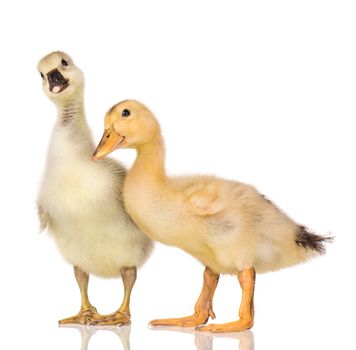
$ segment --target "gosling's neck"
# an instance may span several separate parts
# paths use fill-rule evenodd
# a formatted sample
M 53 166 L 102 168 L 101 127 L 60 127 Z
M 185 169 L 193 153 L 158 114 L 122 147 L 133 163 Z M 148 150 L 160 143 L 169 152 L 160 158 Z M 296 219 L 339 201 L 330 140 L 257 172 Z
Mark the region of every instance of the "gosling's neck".
M 143 177 L 148 180 L 154 180 L 152 181 L 162 182 L 166 179 L 165 166 L 165 151 L 164 142 L 162 136 L 158 135 L 151 141 L 136 148 L 137 154 L 136 159 L 131 169 L 131 176 L 136 176 Z
M 85 117 L 84 102 L 83 94 L 81 93 L 60 102 L 57 105 L 57 110 L 58 114 L 57 121 L 57 128 L 66 132 L 69 140 L 78 144 L 80 149 L 85 150 L 88 154 L 94 150 L 94 145 L 92 139 L 90 130 Z
M 85 121 L 84 106 L 84 102 L 83 93 L 80 93 L 70 97 L 64 101 L 61 101 L 56 104 L 58 113 L 58 120 L 59 124 L 63 127 L 72 127 L 78 124 L 82 124 L 83 121 Z

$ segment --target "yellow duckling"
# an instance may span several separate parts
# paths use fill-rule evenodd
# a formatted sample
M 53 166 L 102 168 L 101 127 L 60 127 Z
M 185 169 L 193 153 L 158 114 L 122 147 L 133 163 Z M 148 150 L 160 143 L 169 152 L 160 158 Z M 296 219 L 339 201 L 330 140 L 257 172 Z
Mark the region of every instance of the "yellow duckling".
M 259 273 L 276 270 L 303 262 L 312 257 L 325 252 L 324 243 L 332 238 L 317 235 L 294 222 L 276 206 L 253 187 L 239 182 L 208 176 L 168 177 L 165 171 L 165 152 L 159 124 L 153 114 L 143 105 L 137 101 L 127 100 L 112 107 L 105 117 L 105 132 L 93 156 L 93 160 L 100 159 L 117 148 L 134 148 L 137 152 L 136 160 L 127 175 L 124 186 L 124 201 L 128 212 L 141 229 L 152 239 L 162 243 L 179 247 L 195 257 L 205 265 L 203 288 L 192 316 L 151 321 L 150 325 L 197 326 L 206 323 L 209 317 L 215 317 L 212 307 L 213 296 L 220 274 L 236 274 L 242 289 L 242 298 L 239 314 L 239 320 L 224 324 L 212 324 L 200 327 L 200 331 L 229 332 L 242 331 L 252 327 L 254 319 L 254 309 L 253 302 L 255 278 L 255 271 Z

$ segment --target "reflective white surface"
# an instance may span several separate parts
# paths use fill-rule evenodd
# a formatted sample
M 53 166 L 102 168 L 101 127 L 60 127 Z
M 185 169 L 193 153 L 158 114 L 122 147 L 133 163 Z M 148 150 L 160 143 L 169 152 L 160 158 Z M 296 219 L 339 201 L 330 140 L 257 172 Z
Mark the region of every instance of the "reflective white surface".
M 214 338 L 219 338 L 236 339 L 239 350 L 254 350 L 254 337 L 252 331 L 215 335 L 207 333 L 196 333 L 192 330 L 177 329 L 166 327 L 158 327 L 153 331 L 158 332 L 163 332 L 167 331 L 174 332 L 181 332 L 191 334 L 193 342 L 195 345 L 197 350 L 214 350 Z M 80 350 L 88 350 L 91 338 L 98 332 L 111 332 L 118 336 L 118 345 L 117 349 L 130 350 L 131 348 L 130 340 L 131 326 L 117 327 L 97 327 L 75 326 L 66 326 L 61 328 L 75 329 L 79 331 L 81 338 L 81 343 Z
M 81 326 L 49 327 L 37 328 L 30 324 L 8 328 L 2 335 L 1 343 L 2 348 L 10 347 L 16 349 L 25 348 L 48 349 L 88 350 L 111 349 L 119 350 L 164 349 L 211 350 L 236 349 L 243 350 L 266 349 L 322 349 L 333 349 L 352 348 L 355 344 L 351 336 L 345 330 L 345 333 L 334 331 L 319 331 L 317 327 L 309 332 L 294 330 L 287 331 L 283 326 L 274 331 L 265 331 L 258 329 L 238 333 L 222 334 L 195 333 L 190 330 L 175 330 L 167 329 L 151 330 L 132 326 L 103 328 Z
M 69 328 L 76 329 L 79 331 L 81 338 L 81 345 L 80 350 L 87 350 L 89 345 L 90 340 L 94 334 L 98 332 L 108 331 L 113 333 L 118 336 L 122 346 L 120 347 L 124 350 L 130 350 L 130 334 L 131 328 L 130 326 L 118 327 L 110 327 L 104 328 L 80 326 L 76 326 L 64 326 L 59 328 Z

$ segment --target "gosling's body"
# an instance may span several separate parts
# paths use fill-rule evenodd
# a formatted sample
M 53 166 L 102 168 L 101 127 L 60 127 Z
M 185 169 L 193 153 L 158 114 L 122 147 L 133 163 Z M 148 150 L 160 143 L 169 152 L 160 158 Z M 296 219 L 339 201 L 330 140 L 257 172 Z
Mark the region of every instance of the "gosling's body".
M 71 265 L 80 267 L 83 271 L 102 277 L 120 277 L 120 269 L 125 266 L 133 266 L 140 267 L 146 259 L 149 252 L 150 241 L 143 235 L 124 210 L 123 206 L 121 189 L 126 172 L 122 166 L 113 160 L 108 159 L 100 163 L 91 162 L 91 156 L 94 150 L 94 146 L 91 141 L 89 130 L 83 121 L 84 115 L 80 113 L 72 118 L 79 118 L 68 125 L 63 125 L 61 115 L 55 126 L 49 146 L 47 163 L 39 196 L 39 204 L 49 217 L 48 226 L 49 232 L 53 235 L 60 251 L 64 257 Z
M 83 79 L 80 71 L 65 53 L 55 52 L 42 59 L 39 64 L 39 70 L 48 81 L 44 80 L 44 90 L 57 106 L 58 116 L 48 148 L 47 162 L 38 199 L 39 210 L 42 228 L 46 227 L 53 236 L 62 255 L 75 269 L 77 279 L 81 289 L 86 287 L 89 273 L 102 277 L 123 277 L 126 288 L 126 278 L 131 283 L 136 275 L 136 268 L 140 267 L 148 257 L 152 247 L 152 242 L 134 223 L 125 211 L 122 198 L 122 189 L 126 171 L 122 165 L 111 159 L 98 163 L 91 162 L 91 158 L 94 148 L 89 128 L 85 119 L 83 103 Z M 62 323 L 100 323 L 102 317 L 98 315 L 87 299 L 83 307 L 88 314 L 62 321 Z M 67 86 L 61 93 L 52 93 Z M 68 66 L 60 66 L 64 59 Z M 95 311 L 94 317 L 90 311 Z
M 302 262 L 313 256 L 324 252 L 324 242 L 331 238 L 316 235 L 293 221 L 252 186 L 211 176 L 173 177 L 166 176 L 164 160 L 165 151 L 159 125 L 153 114 L 143 105 L 136 101 L 128 100 L 120 103 L 111 108 L 105 119 L 105 132 L 94 154 L 93 159 L 99 159 L 117 148 L 124 147 L 137 149 L 137 157 L 132 167 L 128 172 L 124 187 L 124 199 L 126 208 L 134 220 L 149 237 L 162 243 L 179 247 L 201 261 L 205 266 L 203 287 L 193 315 L 181 318 L 154 320 L 150 325 L 196 326 L 206 323 L 209 318 L 215 317 L 212 307 L 213 297 L 221 273 L 236 274 L 242 289 L 242 298 L 239 314 L 239 320 L 221 325 L 212 324 L 198 328 L 203 331 L 226 332 L 241 331 L 252 327 L 254 318 L 253 298 L 254 294 L 255 272 L 264 272 L 276 270 Z

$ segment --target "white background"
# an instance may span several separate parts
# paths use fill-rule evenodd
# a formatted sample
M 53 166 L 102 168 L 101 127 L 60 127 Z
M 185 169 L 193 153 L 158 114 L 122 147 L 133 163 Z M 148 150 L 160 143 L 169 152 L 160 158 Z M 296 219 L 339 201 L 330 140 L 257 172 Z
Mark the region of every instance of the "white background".
M 104 114 L 109 107 L 122 99 L 135 98 L 149 105 L 161 122 L 167 148 L 167 168 L 170 173 L 209 173 L 253 184 L 297 221 L 321 233 L 331 232 L 337 237 L 325 256 L 309 263 L 273 273 L 257 276 L 255 300 L 256 310 L 255 325 L 251 333 L 240 334 L 234 339 L 223 337 L 214 340 L 214 349 L 251 349 L 248 343 L 254 339 L 256 349 L 348 349 L 355 348 L 355 220 L 355 159 L 356 27 L 354 2 L 341 0 L 257 1 L 99 1 L 12 1 L 0 4 L 1 51 L 0 56 L 1 228 L 0 347 L 12 349 L 81 349 L 80 336 L 76 329 L 58 329 L 56 320 L 77 313 L 80 300 L 71 267 L 66 264 L 47 235 L 39 235 L 35 202 L 46 154 L 46 148 L 57 111 L 41 91 L 41 79 L 36 69 L 38 59 L 53 50 L 65 50 L 86 75 L 86 112 L 96 143 L 102 134 Z M 146 326 L 151 318 L 181 316 L 191 313 L 201 287 L 203 267 L 193 258 L 175 248 L 158 245 L 149 262 L 140 270 L 132 301 L 131 349 L 196 349 L 194 334 L 149 330 Z M 236 320 L 241 293 L 235 277 L 222 276 L 214 303 L 218 323 Z M 101 313 L 114 312 L 122 300 L 121 280 L 104 280 L 93 278 L 90 285 L 90 297 Z M 122 349 L 122 344 L 113 332 L 98 331 L 89 344 L 89 349 Z M 135 154 L 127 150 L 113 155 L 129 165 Z M 198 349 L 211 349 L 210 338 L 203 336 L 197 339 Z

